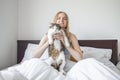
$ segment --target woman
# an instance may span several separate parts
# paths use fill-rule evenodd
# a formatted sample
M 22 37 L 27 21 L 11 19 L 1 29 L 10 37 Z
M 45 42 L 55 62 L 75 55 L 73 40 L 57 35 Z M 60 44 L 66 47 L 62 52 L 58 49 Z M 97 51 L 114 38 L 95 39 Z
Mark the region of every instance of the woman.
M 67 47 L 66 48 L 71 56 L 72 60 L 74 59 L 74 61 L 78 61 L 82 59 L 82 53 L 79 46 L 78 41 L 76 37 L 73 33 L 69 32 L 69 27 L 68 22 L 69 24 L 68 15 L 64 12 L 61 11 L 57 13 L 54 19 L 54 23 L 60 24 L 61 28 L 64 30 L 67 35 L 68 39 L 70 43 L 70 45 L 71 46 Z M 48 42 L 48 38 L 46 33 L 43 38 L 41 40 L 39 44 L 39 48 L 37 49 L 33 56 L 36 58 L 42 57 L 41 56 L 44 52 L 48 46 L 49 45 Z M 61 40 L 64 45 L 64 38 L 62 34 L 58 33 L 56 34 L 54 34 L 53 37 L 55 39 Z
M 44 51 L 48 48 L 49 45 L 48 40 L 48 36 L 46 33 L 41 40 L 37 49 L 36 50 L 33 54 L 33 59 L 26 61 L 25 61 L 21 64 L 19 68 L 17 68 L 18 71 L 30 80 L 64 80 L 65 78 L 65 76 L 61 74 L 59 74 L 59 72 L 57 70 L 50 66 L 44 61 L 39 60 L 39 58 L 43 55 Z M 76 37 L 73 33 L 69 32 L 69 26 L 68 24 L 69 22 L 67 14 L 64 12 L 61 11 L 57 13 L 54 19 L 53 23 L 55 23 L 59 24 L 64 31 L 65 31 L 66 35 L 67 36 L 70 43 L 70 46 L 69 47 L 65 47 L 65 52 L 66 52 L 68 57 L 66 58 L 76 61 L 80 61 L 82 58 L 82 53 L 80 47 L 78 43 L 78 41 Z M 57 33 L 53 35 L 53 38 L 56 39 L 61 40 L 64 45 L 64 39 L 63 34 Z M 67 70 L 64 71 L 68 71 L 72 66 L 68 69 L 67 67 Z M 24 69 L 20 68 L 21 66 L 25 68 Z M 65 66 L 68 67 L 70 66 Z M 51 73 L 52 71 L 52 75 Z
M 67 57 L 69 59 L 70 57 L 70 60 L 78 62 L 68 71 L 68 72 L 65 77 L 64 75 L 58 73 L 58 71 L 53 68 L 43 61 L 42 61 L 37 58 L 41 57 L 44 52 L 48 47 L 49 46 L 48 42 L 48 38 L 46 33 L 43 38 L 41 40 L 39 44 L 39 46 L 37 50 L 35 51 L 33 56 L 34 58 L 30 60 L 24 62 L 18 67 L 17 68 L 18 71 L 25 76 L 30 80 L 120 80 L 120 76 L 109 68 L 101 63 L 94 59 L 89 59 L 81 60 L 83 55 L 82 56 L 82 52 L 78 43 L 78 41 L 76 37 L 73 33 L 69 32 L 69 26 L 68 24 L 69 22 L 67 14 L 64 12 L 61 11 L 57 13 L 54 19 L 54 23 L 60 24 L 61 28 L 64 30 L 67 35 L 68 39 L 70 43 L 70 46 L 68 47 L 66 47 L 65 51 L 68 53 L 66 54 L 71 56 Z M 63 45 L 64 43 L 64 39 L 63 35 L 59 33 L 60 34 L 56 33 L 58 34 L 54 34 L 53 37 L 54 38 L 62 41 Z M 68 65 L 67 67 L 69 67 Z M 24 70 L 23 68 L 24 66 Z

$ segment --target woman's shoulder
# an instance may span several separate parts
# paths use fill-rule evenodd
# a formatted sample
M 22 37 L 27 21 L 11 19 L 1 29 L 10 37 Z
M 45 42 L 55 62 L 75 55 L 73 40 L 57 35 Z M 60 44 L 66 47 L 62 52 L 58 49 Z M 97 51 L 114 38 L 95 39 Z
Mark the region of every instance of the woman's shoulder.
M 71 35 L 69 35 L 70 39 L 76 38 L 76 35 L 75 34 L 70 32 L 69 34 Z

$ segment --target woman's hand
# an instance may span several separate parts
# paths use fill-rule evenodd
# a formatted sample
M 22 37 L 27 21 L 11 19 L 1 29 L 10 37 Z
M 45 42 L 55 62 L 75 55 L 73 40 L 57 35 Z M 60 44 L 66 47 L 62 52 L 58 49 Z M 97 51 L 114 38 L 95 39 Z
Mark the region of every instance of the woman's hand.
M 61 40 L 65 47 L 69 47 L 70 45 L 69 41 L 64 32 L 62 30 L 61 33 L 55 33 L 53 36 L 54 39 Z
M 63 43 L 64 41 L 64 37 L 62 33 L 55 33 L 53 36 L 54 39 L 61 40 Z

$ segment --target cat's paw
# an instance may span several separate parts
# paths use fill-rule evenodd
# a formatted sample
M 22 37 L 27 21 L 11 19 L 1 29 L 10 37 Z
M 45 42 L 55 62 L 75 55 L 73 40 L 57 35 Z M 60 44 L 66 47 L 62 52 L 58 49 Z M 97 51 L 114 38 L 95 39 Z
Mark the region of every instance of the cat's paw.
M 66 72 L 63 70 L 62 69 L 59 73 L 65 75 L 66 75 Z

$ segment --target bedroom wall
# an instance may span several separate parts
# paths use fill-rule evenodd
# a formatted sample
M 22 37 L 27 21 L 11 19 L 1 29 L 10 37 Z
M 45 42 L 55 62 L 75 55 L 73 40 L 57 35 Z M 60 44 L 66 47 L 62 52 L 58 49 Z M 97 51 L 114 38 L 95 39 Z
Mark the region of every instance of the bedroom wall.
M 18 0 L 0 0 L 0 70 L 12 65 L 16 63 L 16 55 L 17 51 L 16 48 L 17 50 L 16 46 L 17 34 L 18 28 L 17 30 L 18 24 Z
M 56 12 L 60 11 L 64 11 L 69 15 L 70 21 L 70 31 L 74 33 L 77 37 L 79 39 L 118 39 L 119 41 L 119 53 L 120 51 L 120 4 L 120 0 L 68 0 L 70 1 L 66 0 L 19 0 L 19 6 L 18 25 L 18 39 L 21 40 L 29 40 L 27 39 L 34 40 L 39 40 L 42 38 L 43 34 L 47 32 L 48 27 L 49 23 L 51 23 Z

